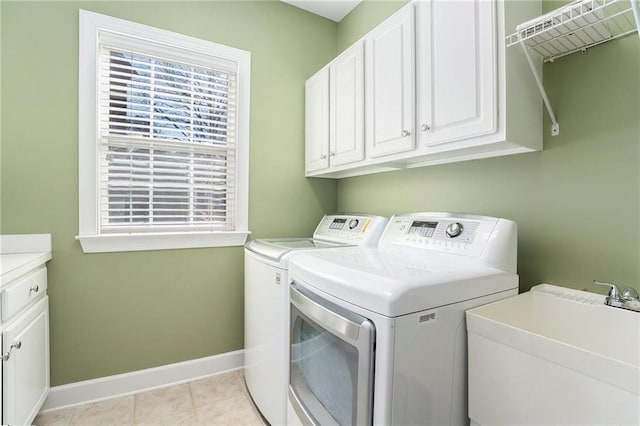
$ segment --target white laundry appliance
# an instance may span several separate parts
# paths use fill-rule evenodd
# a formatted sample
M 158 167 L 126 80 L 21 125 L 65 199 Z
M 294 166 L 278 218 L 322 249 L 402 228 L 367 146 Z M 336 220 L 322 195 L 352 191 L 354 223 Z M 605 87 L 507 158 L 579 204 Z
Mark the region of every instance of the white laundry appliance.
M 390 219 L 377 248 L 350 248 L 304 253 L 295 256 L 290 263 L 290 349 L 289 424 L 346 425 L 461 425 L 469 423 L 467 412 L 466 328 L 464 314 L 467 309 L 517 294 L 518 280 L 516 273 L 517 236 L 516 224 L 508 220 L 482 216 L 446 213 L 414 213 L 394 216 Z
M 363 245 L 371 246 L 376 245 L 388 219 L 378 216 L 354 214 L 325 215 L 318 225 L 312 238 L 291 238 L 257 239 L 249 242 L 245 249 L 245 308 L 244 312 L 245 376 L 247 387 L 255 403 L 265 418 L 273 425 L 286 425 L 289 353 L 288 334 L 289 305 L 288 272 L 288 260 L 295 253 L 312 250 Z

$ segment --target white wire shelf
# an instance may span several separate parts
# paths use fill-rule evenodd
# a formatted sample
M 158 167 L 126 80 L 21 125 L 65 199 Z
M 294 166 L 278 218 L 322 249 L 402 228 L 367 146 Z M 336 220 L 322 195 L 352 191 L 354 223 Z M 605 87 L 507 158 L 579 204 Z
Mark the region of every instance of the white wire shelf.
M 634 14 L 634 0 L 578 0 L 537 18 L 518 25 L 515 32 L 507 37 L 507 43 L 509 47 L 522 42 L 530 49 L 542 56 L 545 62 L 549 62 L 572 53 L 580 51 L 584 52 L 589 48 L 602 43 L 636 32 L 638 28 L 637 18 Z
M 640 36 L 640 0 L 577 0 L 569 4 L 539 17 L 523 23 L 516 27 L 516 32 L 506 37 L 507 46 L 520 45 L 527 60 L 548 112 L 552 123 L 551 130 L 552 137 L 559 134 L 559 124 L 552 108 L 538 72 L 529 52 L 531 50 L 539 54 L 545 62 L 552 62 L 556 59 L 580 51 L 585 52 L 589 48 L 608 41 L 637 32 Z

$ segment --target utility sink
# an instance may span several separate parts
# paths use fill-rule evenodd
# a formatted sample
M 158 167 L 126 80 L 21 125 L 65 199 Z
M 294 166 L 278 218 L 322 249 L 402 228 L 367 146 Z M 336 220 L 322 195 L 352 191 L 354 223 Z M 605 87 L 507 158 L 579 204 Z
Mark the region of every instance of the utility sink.
M 467 311 L 469 366 L 469 417 L 473 423 L 490 425 L 537 424 L 619 424 L 640 425 L 640 312 L 605 306 L 605 296 L 541 283 L 529 292 Z

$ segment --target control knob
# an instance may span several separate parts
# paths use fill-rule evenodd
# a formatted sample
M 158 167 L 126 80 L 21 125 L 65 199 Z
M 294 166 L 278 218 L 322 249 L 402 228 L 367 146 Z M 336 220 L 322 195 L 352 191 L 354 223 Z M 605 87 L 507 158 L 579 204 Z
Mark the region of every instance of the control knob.
M 357 219 L 351 219 L 348 224 L 349 229 L 354 229 L 358 226 L 359 222 L 359 220 Z
M 463 229 L 462 223 L 454 222 L 448 225 L 446 229 L 446 235 L 451 238 L 454 238 L 458 236 L 462 233 Z

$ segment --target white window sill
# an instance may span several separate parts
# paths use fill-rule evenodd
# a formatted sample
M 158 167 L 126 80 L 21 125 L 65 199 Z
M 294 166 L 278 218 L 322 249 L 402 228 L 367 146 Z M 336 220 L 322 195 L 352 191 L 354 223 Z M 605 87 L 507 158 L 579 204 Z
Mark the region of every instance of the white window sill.
M 89 235 L 82 235 L 74 237 L 81 242 L 83 253 L 120 252 L 176 249 L 216 247 L 243 246 L 250 232 L 246 231 L 221 231 L 215 232 L 159 233 L 119 234 Z

